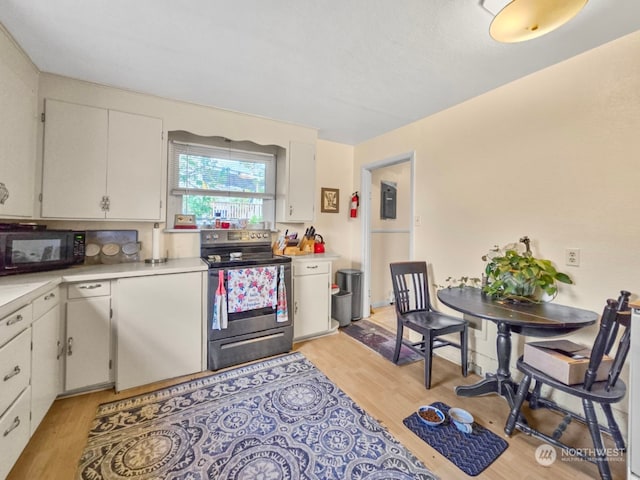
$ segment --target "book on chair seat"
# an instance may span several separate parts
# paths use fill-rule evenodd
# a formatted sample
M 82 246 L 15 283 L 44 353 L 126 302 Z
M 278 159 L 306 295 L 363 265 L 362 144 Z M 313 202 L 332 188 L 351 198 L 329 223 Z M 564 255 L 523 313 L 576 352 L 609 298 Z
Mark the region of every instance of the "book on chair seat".
M 588 347 L 566 340 L 552 340 L 526 343 L 524 349 L 524 362 L 554 378 L 568 385 L 578 384 L 584 382 L 584 376 L 588 368 L 591 351 Z M 613 359 L 605 354 L 597 372 L 596 381 L 606 380 Z

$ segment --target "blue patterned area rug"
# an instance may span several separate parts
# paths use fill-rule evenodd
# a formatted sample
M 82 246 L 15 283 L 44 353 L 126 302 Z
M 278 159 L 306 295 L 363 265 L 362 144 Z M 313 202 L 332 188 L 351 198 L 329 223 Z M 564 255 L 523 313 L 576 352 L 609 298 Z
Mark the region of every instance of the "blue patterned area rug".
M 404 425 L 454 464 L 469 476 L 476 476 L 497 459 L 508 447 L 508 443 L 502 438 L 476 423 L 473 424 L 473 431 L 469 434 L 465 434 L 459 431 L 449 420 L 448 414 L 444 423 L 439 426 L 433 427 L 425 425 L 420 419 L 416 412 L 403 420 Z M 436 402 L 431 404 L 447 414 L 450 407 L 442 402 Z
M 388 330 L 368 320 L 362 319 L 349 325 L 341 330 L 344 333 L 357 340 L 378 353 L 390 361 L 392 361 L 395 348 L 395 343 L 396 335 Z M 401 348 L 398 365 L 402 365 L 418 361 L 423 360 L 423 356 L 415 352 L 403 345 Z
M 233 480 L 332 480 L 407 480 L 436 478 L 424 465 L 399 443 L 374 419 L 367 414 L 300 353 L 293 353 L 146 394 L 100 405 L 75 477 L 84 480 L 110 479 Z

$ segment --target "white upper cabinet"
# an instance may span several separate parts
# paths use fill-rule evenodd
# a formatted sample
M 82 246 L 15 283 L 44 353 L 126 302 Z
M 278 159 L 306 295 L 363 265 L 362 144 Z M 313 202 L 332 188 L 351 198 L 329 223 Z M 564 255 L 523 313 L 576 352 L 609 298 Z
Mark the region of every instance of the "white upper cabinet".
M 305 222 L 314 220 L 315 190 L 315 146 L 312 144 L 292 141 L 286 154 L 283 158 L 278 158 L 277 169 L 277 180 L 276 221 L 284 223 L 293 222 Z
M 37 95 L 38 72 L 17 49 L 5 34 L 0 24 L 0 49 L 3 53 L 0 57 L 0 217 L 14 217 L 27 218 L 33 216 L 35 166 L 38 122 Z
M 161 220 L 162 184 L 162 121 L 156 118 L 47 99 L 45 109 L 44 149 L 42 195 L 42 217 L 49 218 L 143 220 Z
M 109 199 L 109 208 L 106 218 L 152 220 L 159 220 L 161 216 L 162 184 L 162 120 L 156 118 L 109 110 L 109 118 L 107 192 Z
M 42 217 L 78 218 L 105 218 L 105 212 L 102 208 L 102 200 L 106 193 L 106 180 L 108 141 L 108 111 L 104 109 L 56 101 L 47 99 L 45 107 L 44 153 L 42 197 Z

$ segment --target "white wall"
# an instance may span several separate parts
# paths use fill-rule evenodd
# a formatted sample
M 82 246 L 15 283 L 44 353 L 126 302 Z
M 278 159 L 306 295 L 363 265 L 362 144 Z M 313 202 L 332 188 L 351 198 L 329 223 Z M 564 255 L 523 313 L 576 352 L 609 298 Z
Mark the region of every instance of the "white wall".
M 640 294 L 640 281 L 636 273 L 640 264 L 640 224 L 635 219 L 640 198 L 639 180 L 640 128 L 640 63 L 628 60 L 640 57 L 640 36 L 638 32 L 439 113 L 355 146 L 354 184 L 359 185 L 359 166 L 395 156 L 401 152 L 415 150 L 416 214 L 422 217 L 422 226 L 415 228 L 415 258 L 429 258 L 438 282 L 450 275 L 479 274 L 484 266 L 481 257 L 492 245 L 509 243 L 526 234 L 531 238 L 534 252 L 553 261 L 574 279 L 576 285 L 563 287 L 556 301 L 600 311 L 606 298 L 625 288 Z M 568 247 L 581 249 L 581 266 L 564 266 L 565 251 Z M 360 259 L 360 244 L 356 238 L 353 254 L 354 262 Z
M 627 36 L 434 115 L 361 144 L 355 147 L 354 184 L 359 185 L 359 166 L 393 157 L 405 151 L 415 151 L 415 214 L 422 217 L 422 226 L 414 228 L 415 259 L 429 259 L 436 282 L 442 284 L 446 276 L 479 275 L 484 265 L 480 257 L 492 246 L 516 241 L 523 235 L 530 236 L 535 254 L 553 261 L 573 278 L 575 285 L 561 287 L 556 302 L 601 312 L 606 298 L 615 297 L 622 288 L 640 295 L 640 231 L 637 212 L 640 198 L 640 63 L 640 31 Z M 564 265 L 565 248 L 580 248 L 582 264 L 576 268 Z M 595 327 L 578 332 L 573 339 L 589 343 L 595 334 Z M 489 330 L 485 347 L 487 353 L 495 352 L 495 335 Z M 360 241 L 354 238 L 353 262 L 360 261 Z

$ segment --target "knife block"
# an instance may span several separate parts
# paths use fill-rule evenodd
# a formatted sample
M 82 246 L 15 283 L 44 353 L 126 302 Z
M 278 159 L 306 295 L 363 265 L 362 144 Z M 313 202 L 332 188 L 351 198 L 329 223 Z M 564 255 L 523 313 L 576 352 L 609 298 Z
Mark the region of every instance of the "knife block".
M 303 237 L 299 245 L 299 250 L 305 253 L 313 253 L 315 241 L 306 237 Z

